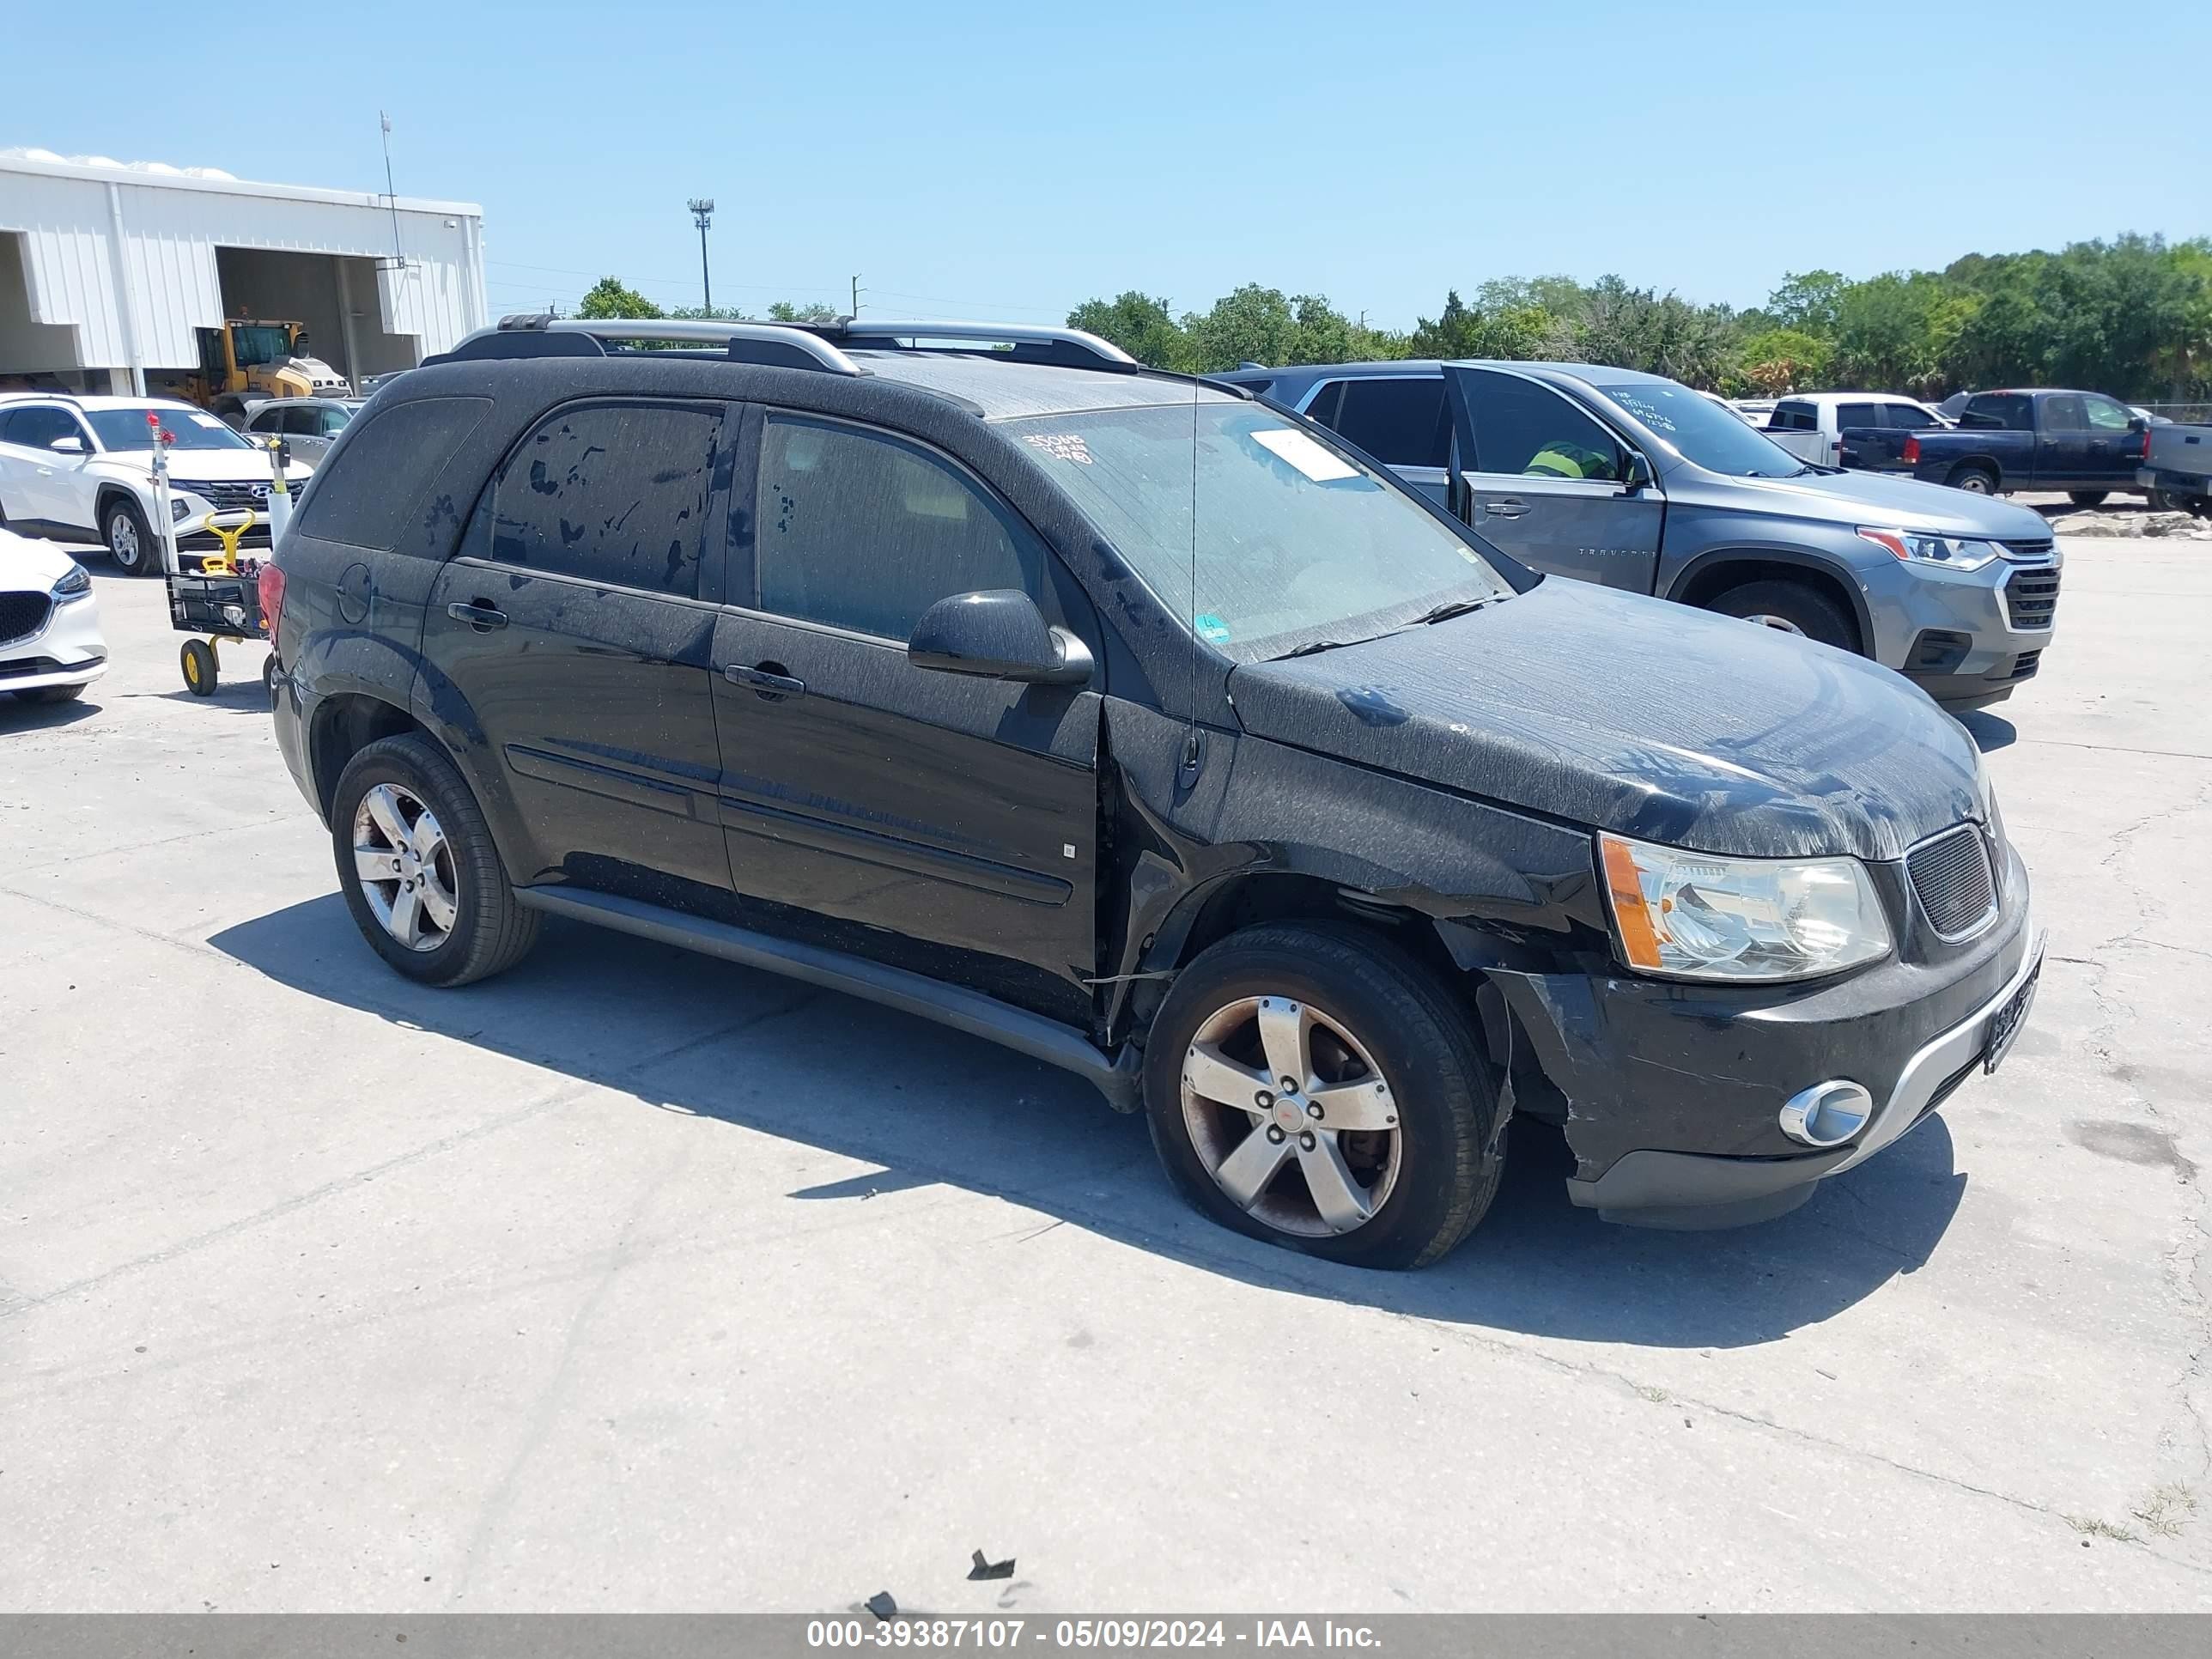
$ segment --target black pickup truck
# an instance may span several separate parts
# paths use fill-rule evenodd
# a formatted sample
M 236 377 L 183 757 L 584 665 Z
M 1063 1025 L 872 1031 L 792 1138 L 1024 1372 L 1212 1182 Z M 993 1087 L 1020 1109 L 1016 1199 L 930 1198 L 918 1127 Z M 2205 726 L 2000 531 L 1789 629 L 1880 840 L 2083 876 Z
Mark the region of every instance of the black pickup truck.
M 2137 489 L 2136 470 L 2147 459 L 2147 423 L 2124 405 L 2103 393 L 2039 388 L 1977 392 L 1967 400 L 1954 428 L 1914 433 L 1900 447 L 1895 457 L 1869 453 L 1859 464 L 1875 470 L 1906 471 L 1922 479 L 1990 495 L 2026 489 L 2065 491 L 2078 506 L 2094 506 L 2112 491 Z

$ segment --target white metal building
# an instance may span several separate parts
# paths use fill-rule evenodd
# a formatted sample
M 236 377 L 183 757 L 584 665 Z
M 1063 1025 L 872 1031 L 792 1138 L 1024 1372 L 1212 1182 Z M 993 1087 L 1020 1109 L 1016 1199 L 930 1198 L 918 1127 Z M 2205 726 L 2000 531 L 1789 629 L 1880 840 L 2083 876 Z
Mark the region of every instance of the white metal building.
M 413 365 L 487 322 L 480 207 L 471 204 L 243 181 L 221 171 L 0 149 L 0 389 L 33 385 L 90 392 L 158 392 L 201 362 L 199 331 L 240 317 L 305 322 L 315 354 L 352 380 Z

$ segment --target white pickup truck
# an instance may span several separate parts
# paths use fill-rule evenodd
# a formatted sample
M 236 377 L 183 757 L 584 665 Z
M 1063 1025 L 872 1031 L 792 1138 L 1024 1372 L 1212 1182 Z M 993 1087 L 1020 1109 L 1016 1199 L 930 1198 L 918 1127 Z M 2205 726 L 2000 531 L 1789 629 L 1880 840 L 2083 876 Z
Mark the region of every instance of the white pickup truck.
M 2149 426 L 2144 463 L 2137 471 L 2136 481 L 2146 491 L 2153 507 L 2186 510 L 2203 518 L 2212 518 L 2212 426 L 2161 423 Z

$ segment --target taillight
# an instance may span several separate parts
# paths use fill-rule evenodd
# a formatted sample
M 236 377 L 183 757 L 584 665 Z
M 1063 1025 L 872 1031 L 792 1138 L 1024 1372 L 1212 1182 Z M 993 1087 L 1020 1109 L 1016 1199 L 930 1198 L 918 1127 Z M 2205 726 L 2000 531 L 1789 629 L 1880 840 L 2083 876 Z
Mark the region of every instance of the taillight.
M 2147 424 L 2142 431 L 2139 458 L 2144 463 L 2149 462 L 2151 453 L 2151 433 Z
M 261 565 L 258 579 L 258 600 L 265 622 L 269 641 L 273 647 L 276 643 L 285 587 L 285 577 L 272 556 Z
M 1919 441 L 1917 435 L 1910 435 L 1905 439 L 1902 447 L 1901 458 L 1904 464 L 1910 465 L 1917 465 L 1921 459 L 1921 451 Z

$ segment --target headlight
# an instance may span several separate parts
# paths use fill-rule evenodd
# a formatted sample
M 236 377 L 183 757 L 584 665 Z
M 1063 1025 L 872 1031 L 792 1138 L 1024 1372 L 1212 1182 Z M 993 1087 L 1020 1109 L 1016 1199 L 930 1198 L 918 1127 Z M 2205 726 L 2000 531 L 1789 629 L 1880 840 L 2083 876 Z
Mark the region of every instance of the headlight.
M 1953 538 L 1888 528 L 1861 526 L 1856 534 L 1905 561 L 1927 563 L 1961 571 L 1977 570 L 2005 555 L 2000 544 L 1986 540 Z
M 1601 834 L 1600 850 L 1617 943 L 1628 966 L 1653 974 L 1704 980 L 1778 981 L 1820 976 L 1878 959 L 1892 948 L 1888 926 L 1864 867 L 1856 859 L 1766 860 L 1722 858 Z
M 89 575 L 82 566 L 72 564 L 70 569 L 57 580 L 50 591 L 54 599 L 64 602 L 84 597 L 91 592 L 93 585 Z
M 170 501 L 170 507 L 173 521 L 180 522 L 185 519 L 189 511 L 186 502 L 176 494 L 173 493 Z

